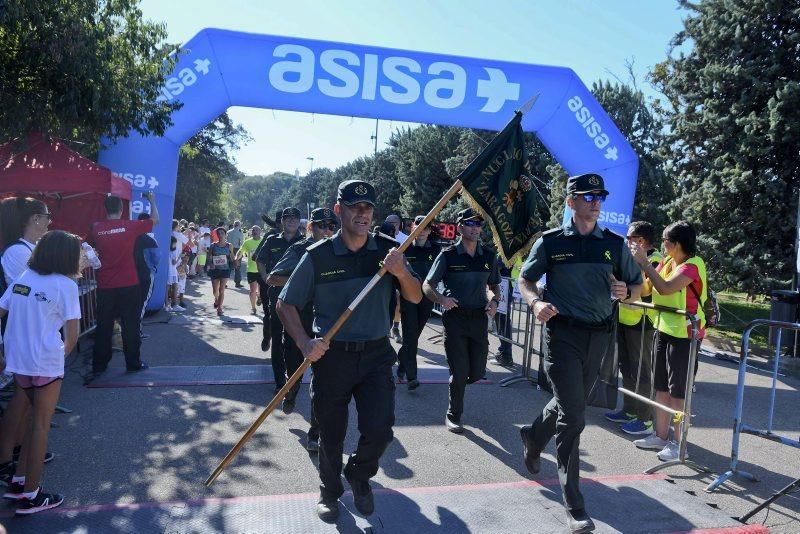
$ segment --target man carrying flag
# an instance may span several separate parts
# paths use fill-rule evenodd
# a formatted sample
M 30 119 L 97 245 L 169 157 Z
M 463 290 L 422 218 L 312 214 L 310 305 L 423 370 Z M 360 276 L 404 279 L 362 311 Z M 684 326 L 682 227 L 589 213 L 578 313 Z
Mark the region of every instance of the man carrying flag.
M 526 468 L 535 475 L 540 470 L 540 453 L 555 435 L 558 474 L 571 531 L 575 533 L 591 532 L 595 526 L 586 512 L 579 486 L 579 449 L 580 435 L 585 425 L 584 416 L 587 398 L 597 384 L 599 368 L 612 339 L 616 298 L 627 303 L 638 300 L 641 291 L 642 277 L 622 237 L 597 225 L 601 205 L 609 193 L 605 188 L 603 178 L 596 174 L 585 174 L 568 178 L 566 204 L 572 211 L 572 217 L 562 227 L 545 232 L 534 244 L 522 269 L 520 279 L 520 292 L 538 320 L 544 322 L 545 349 L 542 364 L 553 390 L 553 397 L 532 425 L 520 428 Z M 535 283 L 546 273 L 547 288 L 540 294 Z

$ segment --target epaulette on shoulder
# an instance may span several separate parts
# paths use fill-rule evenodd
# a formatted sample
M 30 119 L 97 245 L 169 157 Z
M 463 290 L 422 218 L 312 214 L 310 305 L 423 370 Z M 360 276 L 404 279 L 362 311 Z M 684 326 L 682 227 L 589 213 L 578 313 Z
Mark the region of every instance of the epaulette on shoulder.
M 607 228 L 604 228 L 603 231 L 604 235 L 608 237 L 612 237 L 617 238 L 623 241 L 625 240 L 625 237 L 620 234 L 613 231 Z
M 309 246 L 306 250 L 315 250 L 315 249 L 319 248 L 330 241 L 330 238 L 326 237 Z
M 394 238 L 390 236 L 380 232 L 377 232 L 373 234 L 376 238 L 379 238 L 388 241 L 394 246 L 399 246 L 399 242 Z
M 563 228 L 562 227 L 558 227 L 553 229 L 552 229 L 542 232 L 541 237 L 544 238 L 549 238 L 554 237 L 558 235 L 563 232 Z

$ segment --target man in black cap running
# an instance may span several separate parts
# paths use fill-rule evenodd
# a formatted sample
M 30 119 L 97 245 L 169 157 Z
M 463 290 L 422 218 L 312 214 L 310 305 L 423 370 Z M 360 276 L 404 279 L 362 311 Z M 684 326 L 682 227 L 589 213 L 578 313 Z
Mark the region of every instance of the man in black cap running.
M 561 227 L 546 232 L 535 242 L 521 271 L 520 292 L 538 320 L 544 322 L 545 349 L 543 366 L 553 390 L 553 397 L 532 425 L 520 428 L 525 464 L 530 473 L 538 473 L 540 466 L 540 453 L 555 435 L 557 467 L 570 529 L 574 533 L 592 532 L 594 524 L 585 509 L 582 495 L 579 489 L 579 450 L 580 436 L 585 424 L 586 399 L 597 380 L 600 364 L 611 342 L 614 313 L 613 300 L 636 301 L 641 291 L 642 277 L 623 237 L 599 226 L 600 207 L 608 194 L 602 178 L 596 174 L 586 174 L 568 178 L 566 202 L 573 216 Z M 546 273 L 547 288 L 540 294 L 535 283 Z

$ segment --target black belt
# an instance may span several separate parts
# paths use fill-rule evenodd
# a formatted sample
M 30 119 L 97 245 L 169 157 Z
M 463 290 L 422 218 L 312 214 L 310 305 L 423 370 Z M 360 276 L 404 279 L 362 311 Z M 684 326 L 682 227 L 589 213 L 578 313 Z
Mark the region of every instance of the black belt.
M 553 323 L 563 324 L 574 327 L 583 328 L 590 330 L 603 331 L 609 332 L 612 330 L 613 322 L 611 319 L 599 322 L 588 322 L 575 318 L 558 314 L 557 314 L 548 321 Z
M 342 341 L 332 340 L 330 343 L 330 348 L 336 350 L 348 352 L 359 352 L 382 347 L 389 344 L 388 337 L 383 337 L 378 339 L 366 341 Z
M 486 312 L 485 308 L 471 308 L 473 309 L 456 307 L 451 309 L 444 312 L 444 313 L 458 315 L 466 317 L 477 317 L 486 316 Z

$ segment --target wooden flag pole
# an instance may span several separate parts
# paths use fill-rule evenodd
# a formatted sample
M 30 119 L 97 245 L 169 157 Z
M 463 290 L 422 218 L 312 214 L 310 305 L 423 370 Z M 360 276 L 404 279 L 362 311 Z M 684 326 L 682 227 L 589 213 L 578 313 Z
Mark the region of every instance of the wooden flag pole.
M 301 378 L 312 362 L 305 358 L 302 363 L 248 429 L 215 469 L 205 482 L 205 487 L 210 487 L 213 483 L 287 394 L 290 390 Z M 461 180 L 457 179 L 411 233 L 408 237 L 397 249 L 400 253 L 404 253 L 422 231 L 432 222 L 445 206 L 462 188 Z M 349 318 L 355 309 L 369 292 L 373 289 L 387 271 L 385 267 L 381 268 L 341 315 L 323 338 L 328 344 Z M 520 108 L 519 112 L 523 114 L 531 109 L 537 98 L 538 94 Z

